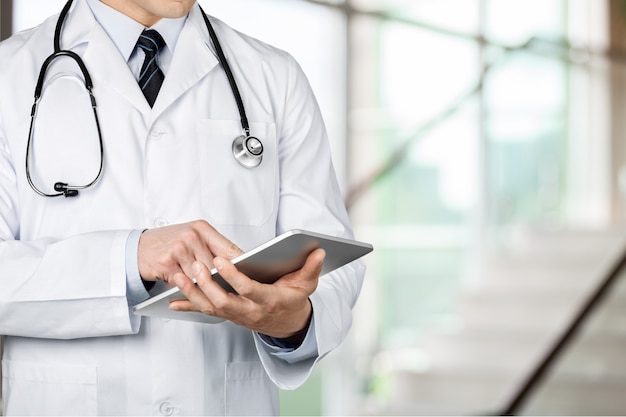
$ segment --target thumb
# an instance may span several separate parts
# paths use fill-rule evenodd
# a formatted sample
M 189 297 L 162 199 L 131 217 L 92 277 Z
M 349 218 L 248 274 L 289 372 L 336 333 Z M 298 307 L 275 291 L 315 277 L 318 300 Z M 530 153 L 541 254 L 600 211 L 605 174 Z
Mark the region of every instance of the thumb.
M 296 274 L 301 277 L 308 281 L 314 281 L 316 286 L 321 272 L 323 267 L 325 256 L 326 255 L 324 249 L 318 248 L 309 254 L 304 265 Z

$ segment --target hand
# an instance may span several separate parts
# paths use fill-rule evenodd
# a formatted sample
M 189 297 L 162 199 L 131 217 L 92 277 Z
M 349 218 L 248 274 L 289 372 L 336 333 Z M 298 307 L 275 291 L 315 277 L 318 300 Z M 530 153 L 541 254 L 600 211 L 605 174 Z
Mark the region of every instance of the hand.
M 324 249 L 317 249 L 309 255 L 303 267 L 299 270 L 284 276 L 272 284 L 264 284 L 253 280 L 237 270 L 229 260 L 219 257 L 213 258 L 213 263 L 222 277 L 233 287 L 237 294 L 227 292 L 211 278 L 210 269 L 202 262 L 194 262 L 193 269 L 197 287 L 184 273 L 175 274 L 175 283 L 188 300 L 174 300 L 170 305 L 171 310 L 186 311 L 197 311 L 228 320 L 254 331 L 277 338 L 288 338 L 304 329 L 309 322 L 312 312 L 309 296 L 316 290 L 325 255 Z
M 187 223 L 146 230 L 140 237 L 138 252 L 138 264 L 141 277 L 147 281 L 163 280 L 173 287 L 173 276 L 180 273 L 188 277 L 193 277 L 192 266 L 195 261 L 199 261 L 211 268 L 213 267 L 213 257 L 220 256 L 227 259 L 231 259 L 241 254 L 242 250 L 222 235 L 205 221 L 199 220 Z

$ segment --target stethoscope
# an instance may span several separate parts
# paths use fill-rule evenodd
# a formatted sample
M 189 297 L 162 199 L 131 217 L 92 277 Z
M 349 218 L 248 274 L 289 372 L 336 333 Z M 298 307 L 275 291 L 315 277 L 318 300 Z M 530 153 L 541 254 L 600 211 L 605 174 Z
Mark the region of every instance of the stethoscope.
M 93 84 L 89 72 L 80 56 L 71 51 L 60 49 L 60 40 L 62 27 L 71 6 L 73 0 L 68 0 L 61 12 L 55 28 L 54 41 L 54 52 L 46 58 L 41 67 L 34 95 L 34 103 L 31 110 L 31 117 L 29 135 L 27 143 L 25 167 L 28 182 L 32 189 L 38 194 L 45 197 L 73 197 L 78 195 L 79 191 L 92 186 L 101 178 L 104 164 L 104 151 L 102 135 L 97 110 L 96 100 L 93 91 Z M 46 193 L 40 190 L 33 182 L 30 171 L 30 156 L 31 146 L 39 102 L 41 98 L 45 76 L 48 68 L 53 61 L 60 57 L 68 57 L 75 61 L 83 75 L 85 87 L 90 99 L 99 140 L 100 162 L 98 173 L 92 181 L 83 185 L 73 185 L 60 181 L 55 183 L 53 187 L 56 193 Z M 249 124 L 241 96 L 232 72 L 216 34 L 207 16 L 199 5 L 201 11 L 210 36 L 221 64 L 226 74 L 237 105 L 244 134 L 235 138 L 232 144 L 233 155 L 239 164 L 247 168 L 255 168 L 261 163 L 263 155 L 263 144 L 257 137 L 251 136 Z

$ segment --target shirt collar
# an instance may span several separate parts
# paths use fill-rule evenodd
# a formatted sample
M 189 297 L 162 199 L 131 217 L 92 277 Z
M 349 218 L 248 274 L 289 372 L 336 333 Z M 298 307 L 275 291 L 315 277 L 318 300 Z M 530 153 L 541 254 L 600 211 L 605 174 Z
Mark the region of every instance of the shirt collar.
M 126 61 L 129 59 L 135 48 L 137 40 L 145 27 L 131 18 L 103 3 L 99 0 L 87 0 L 88 3 L 96 19 L 104 29 L 117 47 Z M 187 16 L 175 19 L 163 18 L 158 21 L 152 28 L 158 31 L 163 38 L 171 54 L 173 54 L 178 38 L 181 32 Z

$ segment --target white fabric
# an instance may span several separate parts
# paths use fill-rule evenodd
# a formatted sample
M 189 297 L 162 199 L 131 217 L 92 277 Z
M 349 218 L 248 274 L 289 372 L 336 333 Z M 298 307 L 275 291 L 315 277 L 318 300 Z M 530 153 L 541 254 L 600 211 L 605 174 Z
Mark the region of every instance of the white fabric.
M 198 7 L 194 7 L 183 29 L 165 81 L 153 109 L 149 107 L 123 57 L 95 20 L 85 0 L 75 0 L 64 27 L 62 45 L 80 54 L 91 72 L 105 144 L 105 168 L 100 182 L 73 199 L 40 197 L 28 187 L 24 166 L 32 97 L 41 62 L 50 54 L 56 16 L 35 29 L 16 35 L 0 45 L 0 260 L 0 334 L 6 335 L 2 365 L 5 414 L 106 414 L 131 415 L 276 414 L 278 410 L 278 388 L 295 388 L 305 381 L 315 362 L 341 343 L 351 325 L 351 311 L 361 287 L 364 269 L 358 261 L 322 278 L 312 298 L 319 356 L 290 364 L 259 348 L 252 332 L 227 322 L 214 325 L 140 318 L 129 313 L 124 270 L 126 240 L 131 230 L 204 218 L 246 251 L 289 229 L 300 228 L 351 238 L 352 234 L 333 171 L 326 134 L 315 99 L 302 72 L 289 55 L 236 32 L 212 18 L 238 82 L 254 133 L 265 144 L 263 163 L 256 169 L 241 168 L 232 157 L 231 142 L 241 131 L 238 112 L 224 72 L 218 64 Z M 100 161 L 92 111 L 74 63 L 63 58 L 51 66 L 39 111 L 33 145 L 32 178 L 41 189 L 50 190 L 54 182 L 86 183 L 93 177 Z

